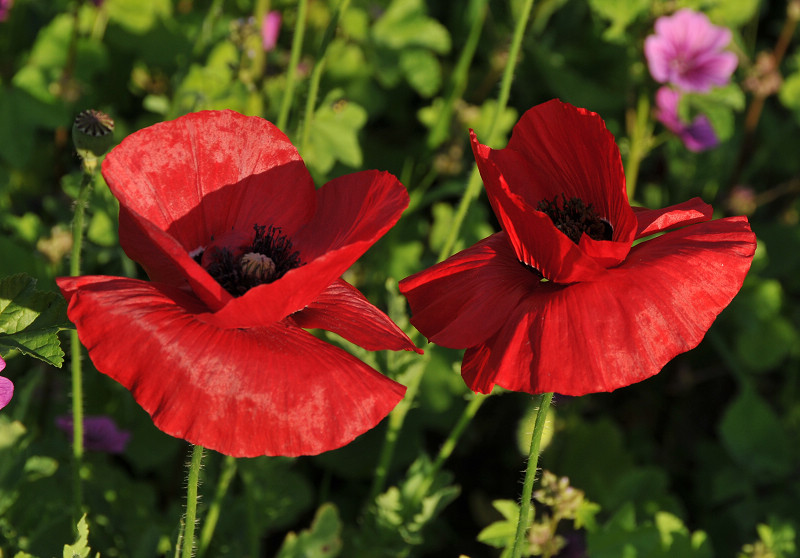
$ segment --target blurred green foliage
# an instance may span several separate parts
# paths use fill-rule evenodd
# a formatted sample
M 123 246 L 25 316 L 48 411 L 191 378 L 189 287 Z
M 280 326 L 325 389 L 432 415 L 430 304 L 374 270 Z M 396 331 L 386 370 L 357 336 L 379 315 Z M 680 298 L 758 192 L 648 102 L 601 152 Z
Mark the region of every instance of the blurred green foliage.
M 758 252 L 743 289 L 698 348 L 673 360 L 658 377 L 616 392 L 555 400 L 551 438 L 541 463 L 583 494 L 589 507 L 554 531 L 570 556 L 794 557 L 800 519 L 800 269 L 800 57 L 796 35 L 789 35 L 784 59 L 768 65 L 788 24 L 786 3 L 751 0 L 543 0 L 536 2 L 505 112 L 496 116 L 498 85 L 522 2 L 387 0 L 351 0 L 327 44 L 322 41 L 340 1 L 311 0 L 289 123 L 284 130 L 299 148 L 317 183 L 363 168 L 389 170 L 410 190 L 411 206 L 397 226 L 348 272 L 347 278 L 412 334 L 396 281 L 437 261 L 473 164 L 467 130 L 484 139 L 496 118 L 497 147 L 505 144 L 513 124 L 529 107 L 555 97 L 600 113 L 616 137 L 627 166 L 635 147 L 645 147 L 633 203 L 659 208 L 697 195 L 714 204 L 717 216 L 747 214 L 759 239 Z M 291 0 L 108 0 L 104 2 L 16 0 L 0 31 L 0 348 L 17 392 L 0 415 L 0 551 L 7 556 L 56 556 L 70 540 L 73 554 L 147 558 L 173 555 L 181 508 L 185 443 L 159 432 L 125 390 L 86 365 L 86 410 L 110 415 L 133 435 L 124 455 L 88 454 L 80 470 L 89 514 L 77 531 L 70 489 L 71 443 L 53 422 L 68 411 L 70 398 L 62 357 L 56 335 L 68 326 L 53 279 L 67 273 L 71 216 L 82 174 L 68 136 L 73 117 L 86 108 L 100 109 L 115 118 L 117 142 L 142 127 L 192 111 L 225 108 L 276 120 L 283 97 L 297 9 Z M 385 423 L 345 448 L 309 459 L 259 458 L 239 461 L 206 556 L 499 556 L 513 533 L 523 443 L 531 416 L 529 396 L 509 393 L 493 395 L 481 408 L 442 467 L 434 458 L 467 404 L 458 352 L 427 345 L 425 356 L 366 353 L 333 338 L 370 364 L 405 383 L 424 370 L 377 498 L 368 500 L 387 427 Z M 683 99 L 681 115 L 707 114 L 722 142 L 715 150 L 693 154 L 657 123 L 654 137 L 637 138 L 634 127 L 639 98 L 651 99 L 657 87 L 649 75 L 641 48 L 657 17 L 683 5 L 705 11 L 716 24 L 730 25 L 740 65 L 732 85 Z M 90 198 L 83 267 L 86 274 L 144 276 L 120 249 L 116 231 L 118 204 L 98 175 Z M 464 248 L 498 229 L 487 202 L 482 198 L 469 209 L 456 248 Z M 207 513 L 224 466 L 222 456 L 211 453 L 204 466 L 200 517 Z M 283 15 L 278 45 L 267 53 L 261 49 L 258 17 L 269 8 Z M 555 504 L 536 501 L 534 522 L 551 516 Z M 324 55 L 318 94 L 313 97 L 311 73 Z M 464 49 L 474 39 L 474 55 Z

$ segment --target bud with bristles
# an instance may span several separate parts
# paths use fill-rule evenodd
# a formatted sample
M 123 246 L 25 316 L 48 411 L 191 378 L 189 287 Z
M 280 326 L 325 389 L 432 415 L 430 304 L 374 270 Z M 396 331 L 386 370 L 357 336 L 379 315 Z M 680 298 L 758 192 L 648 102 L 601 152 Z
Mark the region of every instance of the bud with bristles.
M 73 141 L 78 153 L 83 160 L 85 168 L 90 172 L 94 170 L 97 158 L 106 153 L 113 143 L 114 120 L 101 111 L 90 109 L 82 112 L 75 118 L 72 130 Z

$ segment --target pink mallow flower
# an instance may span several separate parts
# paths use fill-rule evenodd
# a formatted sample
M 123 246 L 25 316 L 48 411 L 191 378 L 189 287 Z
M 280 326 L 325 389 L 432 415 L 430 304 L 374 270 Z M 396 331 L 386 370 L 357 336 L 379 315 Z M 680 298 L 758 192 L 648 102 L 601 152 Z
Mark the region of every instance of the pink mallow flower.
M 83 420 L 84 428 L 84 447 L 88 450 L 117 454 L 123 452 L 131 435 L 130 431 L 119 429 L 113 419 L 105 415 L 85 416 Z M 63 415 L 56 418 L 56 426 L 71 437 L 73 433 L 73 419 L 71 415 Z
M 281 24 L 281 14 L 277 11 L 269 11 L 263 18 L 261 26 L 262 46 L 264 51 L 267 52 L 272 51 L 276 46 Z
M 697 152 L 709 149 L 718 145 L 719 140 L 708 118 L 702 114 L 695 117 L 691 123 L 686 123 L 681 120 L 678 113 L 678 109 L 681 93 L 669 87 L 665 86 L 659 89 L 656 94 L 656 118 L 681 139 L 687 149 Z
M 14 387 L 13 383 L 8 379 L 4 377 L 0 377 L 0 409 L 4 408 L 10 401 L 13 397 Z M 0 372 L 4 369 L 6 365 L 5 361 L 0 357 Z
M 0 0 L 0 22 L 5 21 L 7 17 L 13 3 L 13 0 Z
M 644 50 L 650 72 L 654 79 L 661 83 L 669 83 L 686 91 L 707 92 L 714 86 L 726 85 L 739 61 L 733 52 L 722 50 L 731 42 L 731 31 L 727 28 L 713 25 L 705 14 L 686 9 L 682 9 L 671 16 L 659 17 L 655 23 L 655 34 L 645 38 Z

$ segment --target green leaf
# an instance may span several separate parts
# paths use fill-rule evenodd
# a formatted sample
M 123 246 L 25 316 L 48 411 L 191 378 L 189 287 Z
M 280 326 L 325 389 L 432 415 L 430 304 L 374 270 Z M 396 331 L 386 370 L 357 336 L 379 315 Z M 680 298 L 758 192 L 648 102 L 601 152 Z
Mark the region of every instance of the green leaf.
M 446 27 L 435 20 L 427 17 L 424 0 L 393 0 L 389 7 L 375 23 L 372 30 L 375 41 L 379 44 L 395 50 L 401 50 L 411 47 L 421 47 L 442 54 L 449 52 L 451 45 L 450 35 Z
M 759 4 L 759 0 L 718 0 L 712 3 L 712 7 L 706 10 L 710 20 L 718 24 L 733 28 L 741 26 L 750 21 L 756 14 Z
M 356 168 L 362 165 L 362 153 L 358 138 L 358 132 L 367 122 L 367 113 L 362 107 L 355 103 L 342 99 L 342 91 L 333 90 L 325 99 L 315 113 L 310 128 L 309 144 L 303 154 L 304 162 L 320 174 L 325 174 L 332 169 L 335 163 L 339 161 L 348 166 Z
M 88 558 L 90 550 L 88 543 L 88 535 L 89 533 L 88 524 L 86 520 L 86 515 L 85 513 L 77 524 L 78 536 L 76 542 L 71 545 L 64 545 L 63 558 Z
M 603 38 L 609 41 L 619 41 L 625 37 L 624 33 L 628 26 L 632 23 L 640 16 L 648 11 L 651 4 L 651 0 L 630 0 L 626 1 L 612 0 L 589 0 L 590 7 L 595 14 L 611 22 L 610 27 L 603 33 Z
M 66 314 L 66 301 L 56 293 L 35 290 L 36 279 L 24 274 L 19 274 L 0 280 L 0 348 L 18 350 L 24 354 L 34 357 L 57 367 L 62 365 L 64 356 L 57 334 L 58 330 L 70 327 Z
M 31 456 L 26 461 L 24 467 L 25 474 L 28 481 L 33 481 L 52 476 L 58 470 L 58 461 L 48 456 Z
M 409 84 L 423 97 L 430 97 L 436 93 L 440 89 L 442 82 L 441 67 L 437 58 L 427 50 L 421 49 L 407 49 L 402 52 L 400 56 L 400 65 Z
M 172 11 L 172 3 L 168 0 L 106 0 L 104 7 L 108 14 L 109 22 L 113 22 L 131 32 L 138 34 L 143 34 L 150 30 L 159 20 L 168 18 Z
M 326 503 L 319 508 L 309 529 L 303 531 L 298 535 L 292 532 L 287 535 L 276 558 L 331 558 L 338 555 L 342 547 L 341 532 L 342 526 L 337 509 L 332 503 Z
M 731 403 L 726 410 L 720 423 L 719 430 L 722 441 L 732 458 L 741 466 L 758 475 L 779 476 L 789 473 L 792 465 L 790 441 L 778 417 L 769 405 L 751 387 L 744 387 L 739 395 Z

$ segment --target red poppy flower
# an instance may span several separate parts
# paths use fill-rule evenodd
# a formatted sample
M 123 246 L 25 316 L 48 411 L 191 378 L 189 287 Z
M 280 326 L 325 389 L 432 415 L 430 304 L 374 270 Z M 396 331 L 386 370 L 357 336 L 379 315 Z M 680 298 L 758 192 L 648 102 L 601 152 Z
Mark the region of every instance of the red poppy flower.
M 719 313 L 739 291 L 757 245 L 744 216 L 711 221 L 712 208 L 698 199 L 661 210 L 633 209 L 628 202 L 621 159 L 614 139 L 598 115 L 554 100 L 529 110 L 515 127 L 507 149 L 495 150 L 479 143 L 472 133 L 472 146 L 493 210 L 504 230 L 400 283 L 400 290 L 407 296 L 413 313 L 412 323 L 432 342 L 465 351 L 461 373 L 472 390 L 488 394 L 495 384 L 514 391 L 576 395 L 613 390 L 655 375 L 673 357 L 696 346 Z M 632 241 L 684 225 L 692 225 L 635 245 Z
M 107 156 L 101 169 L 120 206 L 119 240 L 127 255 L 142 265 L 151 281 L 102 276 L 59 278 L 57 283 L 69 303 L 68 314 L 97 369 L 123 384 L 165 433 L 235 456 L 315 454 L 340 447 L 377 424 L 401 399 L 406 389 L 347 353 L 315 337 L 302 328 L 324 328 L 368 349 L 417 350 L 402 330 L 339 276 L 395 223 L 409 202 L 405 188 L 389 172 L 365 171 L 334 179 L 317 191 L 299 155 L 284 134 L 268 121 L 227 111 L 192 114 L 133 133 Z

